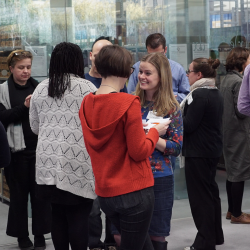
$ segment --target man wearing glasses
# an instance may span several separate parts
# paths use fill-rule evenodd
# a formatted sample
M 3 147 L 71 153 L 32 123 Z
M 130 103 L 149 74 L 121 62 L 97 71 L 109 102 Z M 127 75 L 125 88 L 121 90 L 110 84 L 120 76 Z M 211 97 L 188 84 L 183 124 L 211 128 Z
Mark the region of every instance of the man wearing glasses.
M 172 80 L 173 90 L 178 102 L 180 103 L 186 96 L 189 92 L 189 88 L 190 88 L 188 79 L 184 70 L 182 66 L 176 62 L 169 59 L 172 75 Z M 166 54 L 167 50 L 166 41 L 165 37 L 161 34 L 159 33 L 155 33 L 150 35 L 149 35 L 146 40 L 146 44 L 147 52 L 150 53 L 154 53 L 159 52 L 165 54 Z M 136 86 L 138 82 L 138 77 L 140 61 L 133 65 L 134 69 L 135 69 L 132 75 L 130 76 L 128 84 L 128 93 L 131 93 L 135 91 Z

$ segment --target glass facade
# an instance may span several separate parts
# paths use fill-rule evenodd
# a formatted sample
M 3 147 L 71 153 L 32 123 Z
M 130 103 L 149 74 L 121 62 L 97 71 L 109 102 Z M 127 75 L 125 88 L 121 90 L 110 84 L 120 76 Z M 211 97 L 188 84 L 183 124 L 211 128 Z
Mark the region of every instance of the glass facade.
M 152 33 L 159 32 L 166 37 L 168 49 L 167 57 L 178 62 L 187 70 L 189 62 L 196 57 L 206 57 L 219 58 L 223 64 L 230 49 L 237 46 L 248 47 L 250 42 L 249 29 L 249 20 L 250 0 L 221 0 L 217 1 L 207 0 L 0 0 L 0 82 L 5 81 L 10 74 L 6 61 L 8 54 L 15 49 L 21 48 L 32 51 L 34 58 L 31 75 L 39 81 L 47 78 L 51 52 L 56 44 L 66 41 L 78 44 L 82 50 L 85 63 L 85 72 L 89 71 L 90 65 L 89 54 L 93 41 L 100 36 L 104 36 L 114 43 L 124 47 L 132 51 L 135 63 L 146 53 L 145 42 L 147 36 Z M 186 197 L 185 188 L 183 184 L 184 178 L 183 169 L 176 169 L 176 199 Z M 218 70 L 217 83 L 219 85 L 225 73 L 225 68 L 222 63 Z
M 146 53 L 145 44 L 146 37 L 151 33 L 160 32 L 166 37 L 168 48 L 167 57 L 178 62 L 186 69 L 194 57 L 203 56 L 217 58 L 224 62 L 229 49 L 236 46 L 249 47 L 249 16 L 250 0 L 212 1 L 208 0 L 82 0 L 0 0 L 0 74 L 0 79 L 5 80 L 9 74 L 5 61 L 6 57 L 11 50 L 18 48 L 30 49 L 36 55 L 32 71 L 34 77 L 39 80 L 47 77 L 50 55 L 54 46 L 60 42 L 67 41 L 78 44 L 82 49 L 85 60 L 86 72 L 89 66 L 88 53 L 94 40 L 100 36 L 106 36 L 113 42 L 125 47 L 133 53 L 134 61 L 138 61 Z M 223 67 L 218 71 L 219 75 L 223 75 Z M 218 76 L 218 84 L 220 80 Z

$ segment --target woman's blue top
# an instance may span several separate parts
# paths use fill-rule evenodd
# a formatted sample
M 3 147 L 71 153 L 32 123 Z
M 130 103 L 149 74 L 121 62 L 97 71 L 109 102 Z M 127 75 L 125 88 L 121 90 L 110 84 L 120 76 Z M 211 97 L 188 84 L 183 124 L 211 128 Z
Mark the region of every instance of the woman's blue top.
M 183 123 L 180 109 L 175 111 L 171 112 L 163 118 L 170 118 L 171 122 L 169 126 L 165 135 L 160 137 L 166 140 L 166 148 L 164 152 L 158 151 L 160 150 L 155 149 L 153 153 L 149 158 L 154 178 L 162 177 L 172 175 L 173 171 L 171 161 L 171 156 L 178 156 L 181 152 L 183 136 Z M 153 111 L 153 107 L 154 103 L 152 102 L 146 101 L 145 105 L 143 105 L 141 109 L 142 115 L 142 119 L 148 120 L 147 118 L 149 111 Z

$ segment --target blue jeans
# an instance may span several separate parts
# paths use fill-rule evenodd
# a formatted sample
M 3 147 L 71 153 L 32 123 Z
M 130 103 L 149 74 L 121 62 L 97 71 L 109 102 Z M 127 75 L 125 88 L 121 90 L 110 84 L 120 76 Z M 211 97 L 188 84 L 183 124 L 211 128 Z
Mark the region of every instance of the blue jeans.
M 155 181 L 154 186 L 155 202 L 154 209 L 150 226 L 149 231 L 149 235 L 152 236 L 159 236 L 157 237 L 166 236 L 164 237 L 169 236 L 170 232 L 170 225 L 172 213 L 173 202 L 174 188 L 173 179 L 174 179 L 173 175 L 169 175 L 171 176 L 168 176 L 156 178 L 153 180 Z
M 154 249 L 149 236 L 148 231 L 153 211 L 154 205 L 154 191 L 152 186 L 148 188 L 144 189 L 130 193 L 113 197 L 99 197 L 101 208 L 115 226 L 121 235 L 121 241 L 120 250 L 152 250 Z

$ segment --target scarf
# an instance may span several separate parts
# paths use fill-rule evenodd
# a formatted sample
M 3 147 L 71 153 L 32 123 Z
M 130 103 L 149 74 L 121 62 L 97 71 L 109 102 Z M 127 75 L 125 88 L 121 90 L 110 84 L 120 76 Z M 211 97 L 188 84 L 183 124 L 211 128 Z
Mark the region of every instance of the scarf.
M 188 101 L 188 104 L 190 104 L 192 99 L 192 95 L 193 91 L 197 89 L 198 88 L 204 88 L 213 89 L 217 89 L 217 87 L 215 85 L 215 79 L 213 78 L 201 78 L 201 79 L 197 81 L 192 85 L 191 84 L 190 90 L 191 90 L 190 92 L 181 103 L 180 105 L 181 109 L 182 115 L 184 115 L 184 108 L 187 101 Z

